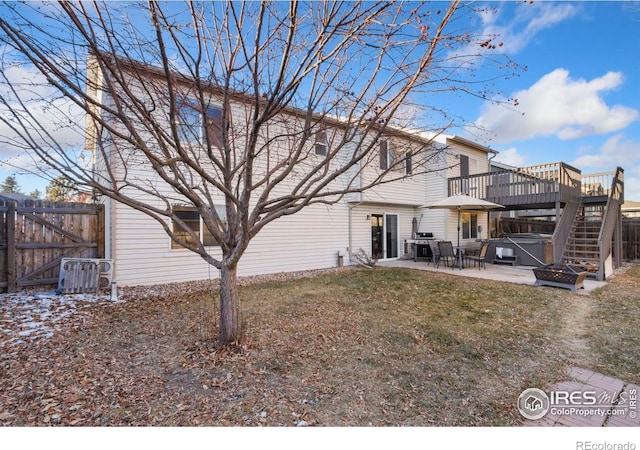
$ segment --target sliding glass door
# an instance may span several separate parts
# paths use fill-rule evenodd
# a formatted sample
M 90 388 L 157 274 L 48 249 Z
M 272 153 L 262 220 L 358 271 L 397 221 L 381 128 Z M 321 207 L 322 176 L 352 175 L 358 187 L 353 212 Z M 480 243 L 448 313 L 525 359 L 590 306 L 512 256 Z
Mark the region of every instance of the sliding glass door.
M 399 245 L 398 214 L 371 214 L 371 254 L 374 259 L 384 259 L 397 258 L 399 254 Z

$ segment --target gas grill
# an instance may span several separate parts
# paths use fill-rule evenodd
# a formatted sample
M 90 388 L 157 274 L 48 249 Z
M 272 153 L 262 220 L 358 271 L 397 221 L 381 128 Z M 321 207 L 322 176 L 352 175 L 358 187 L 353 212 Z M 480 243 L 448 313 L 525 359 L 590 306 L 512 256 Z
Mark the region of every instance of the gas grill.
M 414 234 L 413 247 L 413 253 L 414 261 L 417 261 L 418 258 L 425 258 L 432 259 L 433 256 L 431 248 L 430 241 L 434 241 L 433 233 L 427 232 L 417 232 Z

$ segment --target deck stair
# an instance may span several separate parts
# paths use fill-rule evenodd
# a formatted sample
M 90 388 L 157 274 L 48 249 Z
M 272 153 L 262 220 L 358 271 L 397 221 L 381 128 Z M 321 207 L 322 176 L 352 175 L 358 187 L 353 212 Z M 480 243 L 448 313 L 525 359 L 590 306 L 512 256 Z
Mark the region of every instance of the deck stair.
M 579 206 L 573 222 L 572 228 L 563 250 L 561 262 L 575 268 L 587 271 L 590 277 L 594 277 L 599 280 L 603 280 L 617 267 L 622 265 L 621 206 L 624 201 L 624 172 L 620 167 L 613 173 L 595 174 L 583 177 L 583 191 Z
M 599 206 L 586 206 L 582 203 L 575 218 L 574 223 L 562 256 L 562 262 L 576 269 L 587 271 L 591 275 L 595 277 L 598 271 L 601 258 L 601 250 L 599 244 L 599 238 L 602 225 L 602 217 L 598 212 L 602 208 Z

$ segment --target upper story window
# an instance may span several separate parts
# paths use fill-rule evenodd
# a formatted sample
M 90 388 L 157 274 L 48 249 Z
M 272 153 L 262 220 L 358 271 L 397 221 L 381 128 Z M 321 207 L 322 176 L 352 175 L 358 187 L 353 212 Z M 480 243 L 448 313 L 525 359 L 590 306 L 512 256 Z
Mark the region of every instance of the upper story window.
M 202 124 L 201 114 L 198 110 L 194 102 L 192 102 L 187 99 L 182 99 L 178 105 L 175 122 L 177 129 L 179 139 L 184 142 L 196 142 L 201 138 Z
M 459 155 L 460 163 L 460 176 L 463 177 L 467 177 L 470 175 L 469 170 L 469 157 L 466 155 L 461 154 Z
M 178 109 L 176 123 L 178 127 L 178 136 L 181 141 L 192 143 L 201 142 L 205 143 L 207 137 L 211 145 L 218 148 L 222 147 L 222 124 L 223 112 L 221 107 L 213 105 L 208 106 L 205 110 L 204 116 L 207 120 L 203 120 L 203 115 L 198 104 L 195 100 L 188 99 L 184 99 L 178 104 Z
M 405 174 L 412 174 L 412 155 L 410 150 L 405 150 L 393 145 L 393 143 L 387 140 L 382 140 L 379 142 L 380 160 L 380 169 L 385 170 L 389 170 Z
M 222 108 L 217 106 L 209 106 L 206 110 L 206 116 L 205 128 L 203 134 L 206 132 L 209 138 L 211 145 L 222 149 L 223 139 L 222 132 L 223 112 Z
M 316 131 L 315 134 L 314 146 L 315 148 L 315 154 L 319 155 L 326 156 L 328 152 L 328 140 L 327 133 L 326 129 L 323 128 Z

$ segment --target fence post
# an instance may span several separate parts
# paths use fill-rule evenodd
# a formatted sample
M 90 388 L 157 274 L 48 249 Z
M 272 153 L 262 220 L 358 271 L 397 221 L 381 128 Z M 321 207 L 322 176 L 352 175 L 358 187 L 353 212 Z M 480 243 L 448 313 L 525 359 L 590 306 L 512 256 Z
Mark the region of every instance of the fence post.
M 7 292 L 11 293 L 15 292 L 17 287 L 16 276 L 17 265 L 16 256 L 16 202 L 8 202 L 7 216 L 6 220 L 7 228 Z

